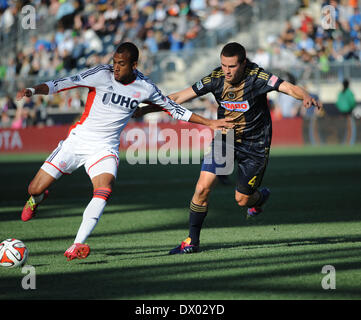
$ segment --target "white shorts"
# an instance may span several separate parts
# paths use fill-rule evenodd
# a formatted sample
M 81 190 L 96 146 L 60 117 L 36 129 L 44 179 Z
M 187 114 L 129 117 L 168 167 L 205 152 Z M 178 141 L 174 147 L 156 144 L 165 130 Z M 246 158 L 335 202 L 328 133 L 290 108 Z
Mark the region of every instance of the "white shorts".
M 64 174 L 70 174 L 83 165 L 91 180 L 96 176 L 103 173 L 111 173 L 116 179 L 119 160 L 119 158 L 117 153 L 109 148 L 102 148 L 94 151 L 94 148 L 89 148 L 88 151 L 84 151 L 84 145 L 82 145 L 82 150 L 79 154 L 79 148 L 77 148 L 77 144 L 70 141 L 65 140 L 60 142 L 58 146 L 45 161 L 41 168 L 42 169 L 56 179 L 60 178 Z

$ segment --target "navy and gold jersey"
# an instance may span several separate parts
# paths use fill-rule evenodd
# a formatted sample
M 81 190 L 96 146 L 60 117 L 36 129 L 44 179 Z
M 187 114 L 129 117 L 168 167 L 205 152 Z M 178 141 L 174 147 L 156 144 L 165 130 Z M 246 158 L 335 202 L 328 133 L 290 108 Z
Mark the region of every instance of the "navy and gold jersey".
M 278 89 L 283 80 L 261 68 L 256 64 L 247 59 L 243 78 L 240 83 L 234 86 L 226 81 L 221 67 L 214 69 L 211 74 L 203 78 L 192 86 L 195 93 L 199 96 L 209 93 L 213 94 L 218 104 L 218 118 L 230 118 L 236 120 L 235 132 L 235 148 L 255 155 L 264 155 L 265 148 L 269 149 L 271 143 L 272 131 L 272 124 L 267 101 L 267 93 Z

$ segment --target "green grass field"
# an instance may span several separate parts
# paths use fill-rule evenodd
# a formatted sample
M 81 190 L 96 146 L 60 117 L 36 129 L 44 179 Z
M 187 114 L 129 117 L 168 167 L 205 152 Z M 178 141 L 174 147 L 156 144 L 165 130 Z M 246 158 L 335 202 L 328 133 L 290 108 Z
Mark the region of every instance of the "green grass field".
M 92 190 L 89 180 L 83 169 L 62 178 L 52 187 L 50 197 L 39 208 L 38 217 L 26 223 L 20 221 L 20 214 L 27 197 L 27 186 L 47 155 L 0 155 L 0 240 L 12 237 L 24 240 L 30 251 L 27 263 L 36 269 L 36 290 L 24 290 L 21 285 L 24 275 L 19 268 L 10 269 L 0 268 L 0 299 L 150 299 L 154 300 L 193 299 L 361 299 L 361 146 L 328 146 L 297 148 L 273 148 L 263 184 L 271 188 L 272 194 L 263 214 L 252 220 L 245 220 L 245 209 L 240 209 L 234 200 L 234 186 L 218 185 L 212 193 L 209 211 L 201 236 L 201 252 L 197 254 L 168 256 L 168 251 L 188 235 L 188 207 L 199 172 L 199 165 L 128 165 L 124 159 L 120 164 L 117 181 L 111 200 L 88 242 L 92 251 L 87 259 L 68 262 L 62 253 L 71 245 L 81 221 L 83 210 L 91 198 Z M 324 290 L 320 284 L 324 276 L 321 272 L 324 265 L 333 265 L 336 271 L 336 290 Z

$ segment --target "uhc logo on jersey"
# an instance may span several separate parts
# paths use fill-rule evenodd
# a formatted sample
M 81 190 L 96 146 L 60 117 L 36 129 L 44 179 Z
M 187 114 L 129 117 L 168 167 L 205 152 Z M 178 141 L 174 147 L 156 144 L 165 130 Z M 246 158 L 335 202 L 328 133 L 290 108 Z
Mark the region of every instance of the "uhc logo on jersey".
M 245 101 L 241 101 L 235 102 L 225 101 L 221 102 L 221 106 L 227 110 L 231 111 L 244 112 L 248 111 L 250 107 L 248 102 L 247 100 Z
M 102 101 L 105 105 L 109 103 L 110 102 L 115 105 L 120 105 L 120 106 L 132 109 L 136 108 L 138 105 L 138 100 L 133 99 L 129 97 L 124 96 L 115 94 L 116 93 L 105 93 L 103 96 Z

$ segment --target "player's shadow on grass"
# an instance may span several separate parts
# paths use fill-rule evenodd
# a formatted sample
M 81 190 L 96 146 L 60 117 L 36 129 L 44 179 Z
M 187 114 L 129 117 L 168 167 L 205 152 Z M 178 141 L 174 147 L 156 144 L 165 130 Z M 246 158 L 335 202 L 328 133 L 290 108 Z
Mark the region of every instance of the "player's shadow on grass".
M 37 214 L 33 221 L 44 219 L 54 218 L 62 218 L 81 217 L 86 206 L 87 202 L 81 199 L 77 201 L 75 200 L 69 201 L 65 204 L 58 201 L 54 202 L 49 201 L 48 203 L 43 205 L 38 208 Z M 135 206 L 131 208 L 115 208 L 112 206 L 116 205 L 116 201 L 112 201 L 106 208 L 104 214 L 109 215 L 127 213 L 142 211 L 148 211 L 164 209 L 170 209 L 166 204 L 162 205 L 156 205 L 152 204 L 146 205 L 141 205 Z M 20 220 L 21 215 L 22 207 L 17 207 L 17 208 L 7 212 L 0 212 L 0 221 L 9 221 Z M 84 203 L 83 207 L 78 206 L 80 202 Z
M 7 277 L 2 280 L 2 287 L 6 293 L 6 299 L 86 299 L 137 299 L 138 297 L 154 299 L 160 296 L 169 299 L 177 298 L 191 294 L 198 299 L 205 299 L 212 297 L 218 299 L 248 299 L 250 295 L 265 299 L 270 295 L 275 296 L 304 298 L 329 299 L 346 298 L 359 299 L 361 294 L 357 284 L 347 283 L 339 287 L 331 293 L 321 288 L 321 281 L 324 276 L 321 272 L 322 267 L 328 262 L 331 256 L 336 265 L 337 272 L 343 274 L 359 269 L 359 261 L 345 261 L 348 257 L 361 258 L 361 254 L 357 247 L 345 247 L 327 252 L 320 250 L 314 250 L 298 252 L 287 252 L 275 254 L 271 252 L 255 255 L 243 260 L 241 255 L 221 259 L 217 256 L 207 255 L 206 259 L 196 260 L 191 257 L 171 256 L 160 263 L 140 264 L 140 260 L 135 262 L 129 259 L 125 262 L 123 266 L 99 268 L 80 272 L 63 272 L 48 274 L 37 273 L 37 290 L 33 290 L 30 294 L 13 285 L 19 281 L 17 277 Z M 104 262 L 104 258 L 101 254 L 97 260 L 96 254 L 94 260 L 65 262 L 69 263 L 94 265 L 98 262 L 101 266 Z M 69 287 L 69 283 L 82 283 L 76 289 Z
M 312 254 L 322 253 L 323 254 L 329 253 L 332 255 L 333 252 L 340 251 L 346 252 L 346 249 L 333 248 L 316 250 L 312 249 L 312 246 L 327 245 L 331 245 L 359 243 L 361 244 L 361 236 L 337 236 L 333 237 L 320 237 L 300 239 L 301 238 L 295 238 L 252 241 L 243 241 L 240 243 L 233 242 L 218 244 L 202 244 L 201 249 L 201 253 L 214 255 L 218 250 L 237 250 L 237 252 L 241 252 L 245 250 L 268 249 L 275 249 L 285 247 L 310 247 L 312 250 Z M 116 256 L 120 258 L 125 256 L 125 260 L 131 257 L 132 259 L 139 258 L 139 259 L 165 256 L 169 256 L 168 251 L 176 244 L 156 244 L 152 243 L 148 246 L 135 246 L 131 248 L 127 245 L 123 247 L 119 244 L 110 249 L 100 248 L 102 249 L 92 248 L 92 257 L 95 254 L 100 254 L 101 256 L 112 257 Z M 25 240 L 28 242 L 45 240 L 43 241 L 56 240 L 70 240 L 74 237 L 70 235 L 66 237 L 48 238 L 31 238 Z M 49 255 L 49 252 L 32 252 L 32 256 L 45 256 Z M 94 238 L 108 236 L 108 234 L 98 234 L 93 236 Z M 303 254 L 310 254 L 310 252 L 305 251 L 301 254 L 298 250 L 297 255 L 300 256 Z M 52 254 L 62 254 L 64 251 L 52 251 Z M 283 256 L 283 254 L 278 255 L 272 255 L 274 258 Z M 350 250 L 355 250 L 355 247 L 350 247 Z M 344 254 L 348 257 L 348 252 Z
M 175 230 L 183 229 L 185 227 L 184 223 L 174 222 L 176 223 L 168 223 L 163 225 L 147 226 L 138 229 L 130 228 L 126 230 L 112 231 L 99 232 L 96 228 L 93 234 L 92 232 L 91 239 L 94 239 L 94 242 L 98 238 L 117 236 L 124 236 L 125 240 L 127 235 L 140 233 L 139 234 L 160 232 L 164 231 Z M 43 235 L 34 237 L 35 236 L 25 237 L 27 236 L 22 237 L 22 241 L 30 242 L 43 241 L 47 242 L 48 241 L 72 241 L 74 238 L 74 234 L 69 233 L 60 235 L 45 234 L 45 236 L 43 232 Z M 76 232 L 75 228 L 73 232 Z
M 241 251 L 245 250 L 264 249 L 269 248 L 269 249 L 281 247 L 294 247 L 315 246 L 329 244 L 333 245 L 334 244 L 361 243 L 361 236 L 354 236 L 344 237 L 337 236 L 333 237 L 321 237 L 301 239 L 300 238 L 278 239 L 263 241 L 247 241 L 240 243 L 229 243 L 216 245 L 208 244 L 202 244 L 200 252 L 212 254 L 214 251 L 228 249 L 238 249 Z M 169 250 L 171 249 L 171 245 L 164 245 L 166 244 L 159 245 L 151 244 L 153 245 L 137 247 L 132 250 L 128 248 L 120 249 L 111 249 L 105 250 L 105 255 L 111 256 L 114 255 L 139 255 L 151 253 L 165 253 L 159 255 L 168 255 Z M 322 253 L 324 254 L 328 252 L 332 255 L 332 252 L 346 250 L 344 249 L 336 249 L 324 249 L 317 251 L 312 251 L 312 253 Z M 356 248 L 351 247 L 351 251 Z
M 299 238 L 277 239 L 262 241 L 243 241 L 240 243 L 231 243 L 215 245 L 207 244 L 202 245 L 202 251 L 206 252 L 209 251 L 223 249 L 234 249 L 238 248 L 241 250 L 247 250 L 261 248 L 289 247 L 298 246 L 309 246 L 329 244 L 357 243 L 361 243 L 361 236 L 337 236 L 333 237 L 319 237 L 311 238 L 309 237 L 301 239 Z
M 244 221 L 245 209 L 240 209 L 234 201 L 234 186 L 226 186 L 219 184 L 211 194 L 208 216 L 204 225 L 214 228 L 221 227 L 256 225 L 272 225 L 323 222 L 361 221 L 361 199 L 359 195 L 361 170 L 361 158 L 359 154 L 352 155 L 284 156 L 271 157 L 262 185 L 270 187 L 272 193 L 263 213 L 253 222 Z M 188 208 L 199 173 L 199 165 L 129 165 L 123 160 L 120 164 L 117 182 L 105 214 L 115 214 L 138 210 L 137 207 L 128 209 L 120 206 L 140 205 L 147 210 L 168 209 L 177 209 L 184 210 L 184 221 L 186 226 Z M 92 190 L 89 179 L 83 170 L 74 172 L 71 176 L 62 177 L 55 185 L 43 208 L 39 207 L 39 219 L 43 217 L 57 218 L 80 216 L 91 198 Z M 1 206 L 0 222 L 19 220 L 22 208 L 27 198 L 27 185 L 39 167 L 38 163 L 29 162 L 19 163 L 11 163 L 3 162 L 0 178 L 7 183 L 0 183 Z M 55 208 L 48 212 L 45 210 L 47 205 Z M 68 208 L 69 212 L 63 213 L 60 208 Z M 110 207 L 114 205 L 120 207 L 116 209 Z M 59 204 L 59 211 L 55 206 Z M 231 181 L 235 180 L 234 174 Z

